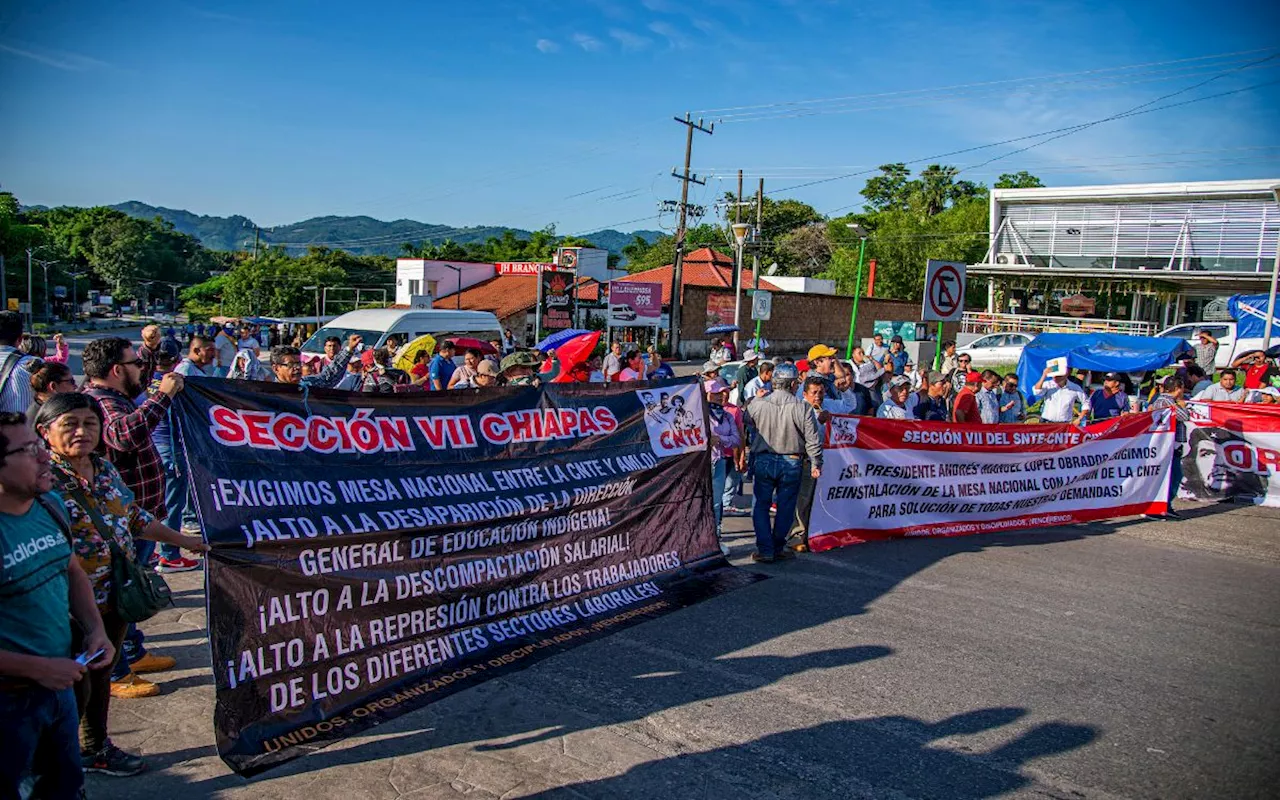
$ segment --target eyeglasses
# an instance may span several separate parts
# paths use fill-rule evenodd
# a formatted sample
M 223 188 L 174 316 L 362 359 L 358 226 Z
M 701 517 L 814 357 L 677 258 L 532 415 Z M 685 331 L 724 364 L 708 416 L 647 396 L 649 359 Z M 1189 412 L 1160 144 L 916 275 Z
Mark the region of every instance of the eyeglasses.
M 48 446 L 42 439 L 36 439 L 20 447 L 5 451 L 2 455 L 6 457 L 13 454 L 23 453 L 32 457 L 37 457 L 48 454 Z
M 286 361 L 282 362 L 278 362 L 275 366 L 284 368 L 289 369 L 301 369 L 302 365 L 300 361 Z
M 118 362 L 117 366 L 135 366 L 139 365 L 143 363 L 142 359 L 135 358 L 135 359 L 124 361 Z

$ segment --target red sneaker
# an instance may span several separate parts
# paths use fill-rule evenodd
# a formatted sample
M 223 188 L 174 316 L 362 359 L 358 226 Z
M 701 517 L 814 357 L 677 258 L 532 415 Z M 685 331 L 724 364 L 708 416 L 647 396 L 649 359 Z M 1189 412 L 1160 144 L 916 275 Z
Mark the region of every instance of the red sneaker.
M 202 565 L 200 561 L 195 560 L 184 557 L 172 560 L 163 558 L 160 559 L 159 564 L 155 567 L 155 571 L 161 574 L 185 572 L 200 569 Z

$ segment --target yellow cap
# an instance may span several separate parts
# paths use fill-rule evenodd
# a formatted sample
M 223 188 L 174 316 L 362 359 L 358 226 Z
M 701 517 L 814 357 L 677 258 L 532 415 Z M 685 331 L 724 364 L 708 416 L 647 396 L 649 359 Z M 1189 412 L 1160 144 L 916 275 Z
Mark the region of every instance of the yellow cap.
M 835 349 L 823 344 L 817 344 L 810 348 L 807 355 L 807 360 L 812 361 L 818 358 L 835 356 L 837 352 Z

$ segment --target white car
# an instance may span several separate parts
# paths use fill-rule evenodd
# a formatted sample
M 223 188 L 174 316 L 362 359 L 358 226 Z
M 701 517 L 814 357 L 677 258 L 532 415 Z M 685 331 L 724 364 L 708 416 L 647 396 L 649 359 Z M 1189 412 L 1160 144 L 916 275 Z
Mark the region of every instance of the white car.
M 1003 364 L 1018 363 L 1024 348 L 1035 336 L 1025 333 L 994 333 L 979 338 L 967 345 L 957 348 L 957 355 L 969 355 L 971 359 L 971 367 L 982 368 Z
M 1181 338 L 1187 341 L 1193 348 L 1199 344 L 1198 334 L 1203 330 L 1218 340 L 1218 348 L 1215 358 L 1215 366 L 1220 368 L 1229 366 L 1236 357 L 1251 350 L 1262 350 L 1262 338 L 1236 339 L 1236 324 L 1233 320 L 1224 322 L 1204 322 L 1184 324 L 1171 327 L 1159 333 L 1159 337 Z

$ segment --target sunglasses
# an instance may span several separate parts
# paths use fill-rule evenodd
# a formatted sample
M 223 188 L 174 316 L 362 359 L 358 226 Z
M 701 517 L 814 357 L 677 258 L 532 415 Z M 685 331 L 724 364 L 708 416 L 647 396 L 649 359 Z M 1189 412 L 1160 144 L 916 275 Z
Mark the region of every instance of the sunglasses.
M 140 359 L 136 358 L 135 359 L 118 362 L 118 366 L 134 366 L 142 364 L 144 362 Z

